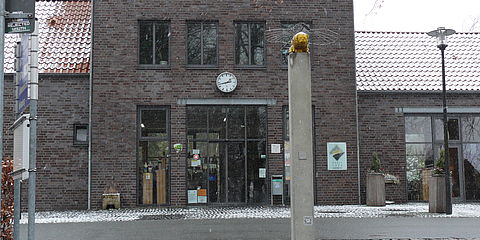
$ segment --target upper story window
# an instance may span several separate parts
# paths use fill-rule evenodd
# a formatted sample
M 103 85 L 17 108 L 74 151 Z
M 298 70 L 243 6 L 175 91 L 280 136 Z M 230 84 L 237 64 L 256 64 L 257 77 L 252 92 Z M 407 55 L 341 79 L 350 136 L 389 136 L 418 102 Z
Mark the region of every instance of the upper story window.
M 213 22 L 187 22 L 187 65 L 217 65 L 218 58 L 217 55 L 217 23 Z
M 169 46 L 170 26 L 169 22 L 161 21 L 139 21 L 139 63 L 146 65 L 169 65 Z
M 235 41 L 235 63 L 238 65 L 248 65 L 263 66 L 265 58 L 265 24 L 257 22 L 249 22 L 245 23 L 235 23 L 235 34 L 236 32 Z
M 311 33 L 310 27 L 310 23 L 302 22 L 281 22 L 281 27 L 283 31 L 281 40 L 284 45 L 283 44 L 281 51 L 282 63 L 285 67 L 288 63 L 288 51 L 291 45 L 290 43 L 294 35 L 299 32 L 304 32 L 310 35 Z

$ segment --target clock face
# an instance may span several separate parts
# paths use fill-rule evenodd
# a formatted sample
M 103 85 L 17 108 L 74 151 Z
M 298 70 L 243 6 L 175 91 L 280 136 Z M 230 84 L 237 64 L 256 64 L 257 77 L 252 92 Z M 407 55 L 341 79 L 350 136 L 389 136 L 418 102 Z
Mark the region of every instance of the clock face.
M 223 72 L 225 73 L 221 73 L 217 78 L 216 83 L 218 89 L 223 92 L 228 93 L 234 91 L 237 85 L 237 79 L 233 74 L 228 72 Z

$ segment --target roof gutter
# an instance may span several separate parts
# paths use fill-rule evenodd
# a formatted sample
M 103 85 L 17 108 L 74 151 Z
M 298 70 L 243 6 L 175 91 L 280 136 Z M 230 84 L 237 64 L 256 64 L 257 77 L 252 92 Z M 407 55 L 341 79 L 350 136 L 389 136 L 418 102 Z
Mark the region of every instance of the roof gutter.
M 94 9 L 94 0 L 91 0 L 91 12 L 90 19 L 91 17 L 90 40 L 90 53 L 89 66 L 90 70 L 89 81 L 89 95 L 88 118 L 88 205 L 87 209 L 89 210 L 91 209 L 91 205 L 92 173 L 92 121 L 93 87 L 93 41 L 94 35 L 93 33 L 94 29 L 93 27 L 94 23 L 93 19 Z

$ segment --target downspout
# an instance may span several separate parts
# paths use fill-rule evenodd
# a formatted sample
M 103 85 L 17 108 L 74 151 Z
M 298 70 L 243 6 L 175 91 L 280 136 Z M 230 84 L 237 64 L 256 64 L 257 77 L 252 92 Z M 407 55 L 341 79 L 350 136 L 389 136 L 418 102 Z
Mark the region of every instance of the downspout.
M 89 98 L 88 115 L 89 113 L 88 120 L 88 210 L 92 209 L 91 208 L 91 190 L 92 180 L 91 182 L 92 174 L 92 115 L 93 93 L 93 40 L 94 36 L 93 31 L 94 31 L 93 24 L 94 4 L 94 0 L 91 0 L 90 26 L 90 51 L 89 68 L 90 72 L 89 77 Z
M 358 107 L 359 109 L 358 100 L 358 96 L 357 83 L 355 84 L 355 88 L 356 114 L 356 130 L 357 150 L 357 168 L 358 188 L 358 202 L 360 206 L 361 204 L 361 177 L 360 158 L 360 139 L 359 134 L 360 136 L 359 123 L 359 112 Z M 355 82 L 356 80 L 356 75 L 355 77 Z

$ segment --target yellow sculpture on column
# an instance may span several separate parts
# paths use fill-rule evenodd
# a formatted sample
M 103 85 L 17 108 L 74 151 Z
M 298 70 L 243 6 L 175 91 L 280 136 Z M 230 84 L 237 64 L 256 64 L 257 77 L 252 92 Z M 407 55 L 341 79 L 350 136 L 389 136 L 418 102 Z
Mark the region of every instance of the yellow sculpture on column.
M 290 48 L 289 49 L 289 53 L 294 53 L 309 52 L 308 43 L 308 38 L 309 38 L 308 34 L 307 34 L 303 32 L 298 32 L 300 33 L 295 34 L 293 38 L 292 39 L 291 44 L 292 44 Z

